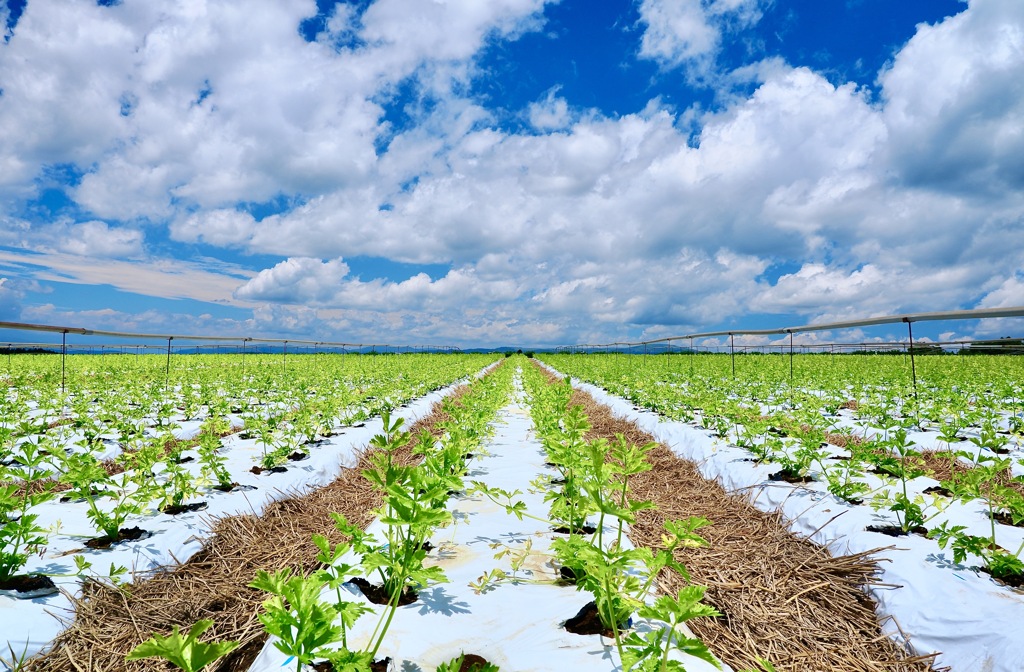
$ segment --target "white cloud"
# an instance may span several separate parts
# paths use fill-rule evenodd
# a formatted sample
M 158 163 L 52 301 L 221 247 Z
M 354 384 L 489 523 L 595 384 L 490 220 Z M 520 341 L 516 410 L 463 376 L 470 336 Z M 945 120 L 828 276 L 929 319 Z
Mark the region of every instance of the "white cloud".
M 89 221 L 78 224 L 70 224 L 60 227 L 53 234 L 56 241 L 56 248 L 62 252 L 85 257 L 130 257 L 139 255 L 142 251 L 143 235 L 141 231 L 117 227 L 111 227 L 100 221 Z
M 641 22 L 646 24 L 641 43 L 640 55 L 660 62 L 671 67 L 686 65 L 695 75 L 707 75 L 720 48 L 724 31 L 744 28 L 755 24 L 761 19 L 760 0 L 642 0 L 639 7 Z
M 246 305 L 232 299 L 232 292 L 253 274 L 243 269 L 215 260 L 184 260 L 152 258 L 135 261 L 106 259 L 101 263 L 90 257 L 54 252 L 44 254 L 17 252 L 0 249 L 0 262 L 23 276 L 30 276 L 40 283 L 56 282 L 83 285 L 109 285 L 118 289 L 146 296 L 165 298 L 188 298 L 212 303 Z
M 566 128 L 571 119 L 567 100 L 557 95 L 559 87 L 555 87 L 547 92 L 543 101 L 531 103 L 528 108 L 529 121 L 534 128 L 541 131 L 547 131 Z
M 314 258 L 298 257 L 288 259 L 269 269 L 264 270 L 236 290 L 235 295 L 242 299 L 268 301 L 278 301 L 288 303 L 321 303 L 335 295 L 343 278 L 349 273 L 349 267 L 340 258 L 324 262 Z
M 204 242 L 208 244 L 223 247 L 233 247 L 249 242 L 258 225 L 250 213 L 232 209 L 217 209 L 194 213 L 170 223 L 170 234 L 172 239 L 184 242 Z
M 14 282 L 9 278 L 0 276 L 0 320 L 7 321 L 16 321 L 21 319 L 21 313 L 22 309 L 21 302 L 24 297 L 24 292 L 17 288 Z M 0 15 L 0 19 L 4 18 Z
M 431 312 L 514 301 L 521 291 L 512 280 L 480 278 L 472 268 L 454 269 L 436 281 L 423 272 L 401 282 L 391 282 L 378 279 L 364 282 L 357 278 L 348 278 L 349 267 L 341 259 L 323 260 L 300 257 L 291 258 L 261 272 L 236 291 L 236 297 L 246 300 L 353 310 L 374 310 L 384 313 L 413 310 Z
M 1015 0 L 971 0 L 970 9 L 933 26 L 923 25 L 880 77 L 885 103 L 885 118 L 891 134 L 890 152 L 902 179 L 910 184 L 990 198 L 994 194 L 1024 188 L 1024 79 L 1020 75 L 1024 68 L 1024 4 Z

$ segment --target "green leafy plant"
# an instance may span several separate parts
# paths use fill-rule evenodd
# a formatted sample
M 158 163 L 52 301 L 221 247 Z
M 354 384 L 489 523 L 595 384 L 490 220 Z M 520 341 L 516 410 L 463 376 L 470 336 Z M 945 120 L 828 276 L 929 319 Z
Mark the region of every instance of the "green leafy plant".
M 875 495 L 871 501 L 871 505 L 876 511 L 886 507 L 895 514 L 902 533 L 907 534 L 912 530 L 923 526 L 946 509 L 949 503 L 940 495 L 932 495 L 930 503 L 921 494 L 909 496 L 908 482 L 927 473 L 920 455 L 912 447 L 905 429 L 901 427 L 890 433 L 888 438 L 881 443 L 887 449 L 887 453 L 878 459 L 877 465 L 893 476 L 899 489 L 895 491 L 887 489 Z
M 678 651 L 705 661 L 720 669 L 721 665 L 701 640 L 685 636 L 677 626 L 695 618 L 720 616 L 718 611 L 702 602 L 705 590 L 703 586 L 686 586 L 674 597 L 666 595 L 659 596 L 652 605 L 642 605 L 637 613 L 640 617 L 664 622 L 666 627 L 652 630 L 642 635 L 636 632 L 630 633 L 620 647 L 623 669 L 627 671 L 634 670 L 641 672 L 685 672 L 685 667 L 681 662 L 668 658 L 673 651 Z
M 319 599 L 324 584 L 319 575 L 313 575 L 308 577 L 294 576 L 288 567 L 272 574 L 264 570 L 259 571 L 255 580 L 248 585 L 272 594 L 263 604 L 263 612 L 258 616 L 268 633 L 278 638 L 274 645 L 283 653 L 296 659 L 296 672 L 301 672 L 302 666 L 312 662 L 322 648 L 337 641 L 341 635 L 341 627 L 334 622 L 337 615 L 336 607 Z
M 213 620 L 205 619 L 197 622 L 191 627 L 187 635 L 182 635 L 178 626 L 173 626 L 171 635 L 166 637 L 154 633 L 151 638 L 134 648 L 125 658 L 130 661 L 154 657 L 163 658 L 186 672 L 196 672 L 240 646 L 238 642 L 230 641 L 211 643 L 198 642 L 198 637 L 213 625 Z
M 0 485 L 0 583 L 6 582 L 19 573 L 27 562 L 30 554 L 47 543 L 48 531 L 37 523 L 38 514 L 30 513 L 31 508 L 54 498 L 55 494 L 46 480 L 53 472 L 45 467 L 47 452 L 31 441 L 22 441 L 8 453 L 22 468 L 16 469 L 0 465 L 0 481 L 9 481 Z
M 230 489 L 234 483 L 232 477 L 226 466 L 226 459 L 218 452 L 224 443 L 213 425 L 204 427 L 199 436 L 199 443 L 197 449 L 201 464 L 201 474 L 205 477 L 215 481 L 220 489 Z
M 1020 557 L 1024 549 L 1024 541 L 1014 553 L 1001 547 L 996 542 L 994 528 L 990 536 L 965 534 L 966 526 L 960 525 L 950 526 L 948 521 L 929 531 L 929 537 L 937 540 L 940 547 L 944 549 L 949 545 L 953 552 L 955 562 L 962 563 L 970 553 L 981 558 L 986 568 L 994 578 L 1005 580 L 1012 579 L 1018 581 L 1024 579 L 1024 562 Z

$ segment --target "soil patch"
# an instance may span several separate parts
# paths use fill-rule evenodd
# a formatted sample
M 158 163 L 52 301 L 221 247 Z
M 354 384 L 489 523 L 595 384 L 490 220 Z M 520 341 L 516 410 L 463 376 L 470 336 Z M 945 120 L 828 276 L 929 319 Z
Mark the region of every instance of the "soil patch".
M 574 529 L 572 533 L 583 535 L 593 535 L 597 530 L 596 526 L 585 524 L 584 526 Z M 561 526 L 552 528 L 552 532 L 558 534 L 570 534 L 571 532 L 569 526 Z
M 610 628 L 606 628 L 601 622 L 595 601 L 591 601 L 581 608 L 575 616 L 565 621 L 564 626 L 565 630 L 571 633 L 579 635 L 599 635 L 613 639 L 615 635 Z
M 50 577 L 35 575 L 16 575 L 7 580 L 0 583 L 0 590 L 11 596 L 21 599 L 28 599 L 57 593 L 58 589 Z
M 802 484 L 814 482 L 814 478 L 808 475 L 803 475 L 784 469 L 773 473 L 768 476 L 769 481 L 780 481 L 795 484 Z
M 370 668 L 371 672 L 389 672 L 391 661 L 390 657 L 374 661 L 370 663 Z M 335 668 L 328 660 L 312 664 L 312 669 L 318 672 L 333 672 Z
M 382 605 L 388 605 L 392 597 L 390 593 L 386 592 L 383 585 L 372 584 L 362 577 L 356 577 L 351 579 L 347 582 L 357 587 L 367 599 L 375 604 Z M 418 600 L 418 595 L 408 587 L 405 587 L 399 597 L 398 602 L 398 606 L 405 606 L 413 603 Z
M 927 536 L 928 530 L 923 526 L 913 526 L 908 531 L 904 531 L 900 525 L 884 524 L 886 525 L 870 525 L 865 528 L 868 531 L 883 534 L 892 537 L 900 537 L 907 536 L 912 533 L 921 536 Z
M 160 510 L 167 515 L 176 515 L 204 510 L 208 507 L 208 502 L 195 502 L 195 503 L 176 505 L 170 505 Z
M 95 549 L 99 549 L 108 548 L 114 544 L 126 541 L 135 541 L 150 536 L 149 532 L 138 527 L 121 528 L 116 536 L 103 536 L 87 540 L 85 546 Z

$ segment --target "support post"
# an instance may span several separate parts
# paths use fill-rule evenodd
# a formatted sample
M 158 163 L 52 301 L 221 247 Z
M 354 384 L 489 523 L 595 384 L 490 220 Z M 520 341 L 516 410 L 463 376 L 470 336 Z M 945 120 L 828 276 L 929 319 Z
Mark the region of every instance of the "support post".
M 62 380 L 61 389 L 62 395 L 66 393 L 66 351 L 67 353 L 66 340 L 67 330 L 63 330 L 62 333 L 61 366 L 62 374 Z
M 914 345 L 911 322 L 908 318 L 904 318 L 908 326 L 909 348 L 909 354 L 911 366 L 915 405 L 915 418 L 916 418 L 919 405 L 917 380 L 916 377 L 916 367 L 914 353 Z
M 730 347 L 731 353 L 732 375 L 735 380 L 736 374 L 735 353 L 734 338 L 734 334 L 730 332 Z
M 790 375 L 791 384 L 792 383 L 794 375 L 793 359 L 794 351 L 793 333 L 791 330 L 789 333 L 789 353 Z
M 171 345 L 172 337 L 169 336 L 167 339 L 166 361 L 165 370 L 165 390 L 169 385 L 169 371 L 170 367 Z

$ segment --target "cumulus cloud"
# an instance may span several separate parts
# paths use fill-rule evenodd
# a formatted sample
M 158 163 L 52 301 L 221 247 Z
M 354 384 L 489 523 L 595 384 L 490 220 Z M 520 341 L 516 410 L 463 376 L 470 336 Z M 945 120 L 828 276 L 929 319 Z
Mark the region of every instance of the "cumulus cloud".
M 902 179 L 910 185 L 952 191 L 966 195 L 981 194 L 986 198 L 1024 187 L 1024 80 L 1020 75 L 1024 65 L 1024 4 L 1013 0 L 971 0 L 970 9 L 933 26 L 922 25 L 907 45 L 896 55 L 890 67 L 880 75 L 886 122 L 891 131 L 890 153 Z
M 78 224 L 69 224 L 58 228 L 53 234 L 57 249 L 62 252 L 88 257 L 127 257 L 136 256 L 142 252 L 143 235 L 141 231 L 119 227 L 111 227 L 100 221 L 88 221 Z
M 242 245 L 250 240 L 257 227 L 255 219 L 247 212 L 231 209 L 217 209 L 193 213 L 182 219 L 170 223 L 170 234 L 172 239 L 185 242 L 201 242 L 220 247 L 230 247 Z
M 565 128 L 570 120 L 570 113 L 568 103 L 564 98 L 558 96 L 558 86 L 548 92 L 543 100 L 529 105 L 528 112 L 530 124 L 537 130 L 546 131 Z
M 288 259 L 270 268 L 262 271 L 239 288 L 235 293 L 238 298 L 299 304 L 304 303 L 322 303 L 336 294 L 341 281 L 349 273 L 349 267 L 340 258 L 324 262 L 318 259 L 302 257 Z
M 670 67 L 687 66 L 691 73 L 701 76 L 707 74 L 721 46 L 724 31 L 749 27 L 761 19 L 761 0 L 642 0 L 639 6 L 640 20 L 645 26 L 640 49 L 640 56 L 656 60 Z
M 516 299 L 520 290 L 512 280 L 480 278 L 472 268 L 454 269 L 436 281 L 423 272 L 403 281 L 395 282 L 380 280 L 363 281 L 357 278 L 347 278 L 350 269 L 341 259 L 323 260 L 301 257 L 289 259 L 261 272 L 235 291 L 238 298 L 255 301 L 268 301 L 284 304 L 357 310 L 375 310 L 383 313 L 414 310 L 425 311 L 449 310 L 479 304 L 503 303 Z

